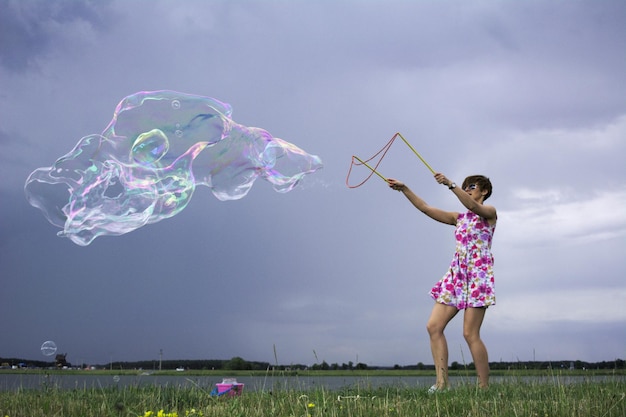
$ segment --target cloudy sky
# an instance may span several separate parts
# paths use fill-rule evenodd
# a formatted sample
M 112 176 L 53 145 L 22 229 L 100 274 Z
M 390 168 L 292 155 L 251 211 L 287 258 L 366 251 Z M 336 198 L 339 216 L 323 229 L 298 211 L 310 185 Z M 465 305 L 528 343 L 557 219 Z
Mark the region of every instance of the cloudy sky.
M 0 0 L 0 356 L 43 359 L 40 344 L 51 339 L 73 364 L 156 359 L 162 349 L 164 359 L 228 359 L 235 356 L 262 361 L 282 363 L 361 362 L 371 365 L 432 363 L 425 324 L 433 304 L 427 291 L 444 273 L 454 250 L 453 228 L 428 219 L 376 177 L 357 189 L 347 189 L 345 182 L 352 154 L 368 158 L 400 131 L 435 169 L 460 183 L 467 174 L 483 173 L 492 179 L 499 220 L 494 242 L 497 305 L 488 311 L 482 333 L 492 361 L 581 359 L 599 361 L 626 357 L 626 169 L 626 3 L 622 1 L 336 1 Z M 57 230 L 25 199 L 23 184 L 32 170 L 49 165 L 73 148 L 81 137 L 103 131 L 120 99 L 139 91 L 165 89 L 213 97 L 233 105 L 233 119 L 243 125 L 261 127 L 321 158 L 325 166 L 287 194 L 277 194 L 267 182 L 259 180 L 245 199 L 222 202 L 201 186 L 186 209 L 176 216 L 119 237 L 100 237 L 84 248 L 56 235 Z M 463 210 L 460 204 L 401 142 L 397 142 L 380 167 L 382 174 L 404 180 L 431 204 L 449 210 Z M 471 362 L 458 317 L 448 329 L 450 361 Z

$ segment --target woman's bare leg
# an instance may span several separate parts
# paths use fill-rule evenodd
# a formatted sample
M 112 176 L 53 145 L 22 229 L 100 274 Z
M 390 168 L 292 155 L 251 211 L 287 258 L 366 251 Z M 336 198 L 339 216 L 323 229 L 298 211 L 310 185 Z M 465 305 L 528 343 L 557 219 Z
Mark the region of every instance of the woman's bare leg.
M 465 311 L 463 329 L 464 337 L 470 349 L 477 373 L 479 387 L 483 388 L 487 388 L 489 384 L 489 371 L 488 352 L 483 342 L 480 337 L 480 329 L 486 312 L 486 308 L 467 308 Z
M 449 384 L 448 379 L 448 348 L 446 339 L 444 333 L 445 328 L 450 321 L 459 311 L 456 307 L 435 303 L 427 324 L 427 328 L 430 338 L 431 350 L 436 370 L 436 384 L 437 388 L 442 389 L 447 388 Z

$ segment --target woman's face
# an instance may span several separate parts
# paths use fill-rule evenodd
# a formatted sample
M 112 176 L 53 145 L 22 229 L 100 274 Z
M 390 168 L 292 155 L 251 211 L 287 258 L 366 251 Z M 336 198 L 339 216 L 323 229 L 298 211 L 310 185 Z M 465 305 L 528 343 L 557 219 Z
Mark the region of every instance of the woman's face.
M 482 202 L 484 200 L 484 196 L 488 193 L 486 190 L 481 190 L 481 188 L 475 183 L 470 183 L 465 185 L 464 190 L 466 192 L 476 201 Z

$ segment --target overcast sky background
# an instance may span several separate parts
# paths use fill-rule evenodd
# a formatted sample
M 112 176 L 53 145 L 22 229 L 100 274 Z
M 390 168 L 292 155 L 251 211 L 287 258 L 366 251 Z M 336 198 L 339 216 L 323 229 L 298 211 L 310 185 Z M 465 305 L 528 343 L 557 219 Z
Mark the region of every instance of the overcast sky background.
M 483 173 L 492 179 L 499 219 L 494 241 L 497 305 L 488 310 L 482 333 L 492 361 L 563 360 L 603 361 L 626 357 L 626 169 L 626 1 L 580 1 L 139 1 L 0 0 L 0 356 L 43 359 L 40 344 L 51 339 L 73 364 L 157 359 L 162 348 L 164 359 L 229 359 L 235 356 L 274 363 L 274 345 L 279 364 L 362 362 L 369 365 L 432 363 L 425 324 L 433 304 L 427 291 L 444 274 L 454 250 L 453 228 L 428 219 L 376 177 L 358 189 L 347 189 L 345 181 L 352 154 L 369 158 L 399 130 L 435 169 L 460 183 L 467 174 Z M 245 199 L 220 203 L 205 187 L 198 188 L 189 206 L 175 217 L 119 237 L 101 237 L 85 248 L 55 235 L 58 230 L 24 199 L 23 185 L 29 173 L 68 153 L 82 136 L 103 131 L 120 99 L 139 91 L 164 89 L 209 96 L 231 104 L 236 123 L 263 128 L 321 158 L 325 166 L 288 194 L 279 194 L 260 179 Z M 401 142 L 395 143 L 379 171 L 405 181 L 431 205 L 461 211 L 461 205 Z M 451 361 L 472 362 L 462 335 L 460 315 L 447 330 Z

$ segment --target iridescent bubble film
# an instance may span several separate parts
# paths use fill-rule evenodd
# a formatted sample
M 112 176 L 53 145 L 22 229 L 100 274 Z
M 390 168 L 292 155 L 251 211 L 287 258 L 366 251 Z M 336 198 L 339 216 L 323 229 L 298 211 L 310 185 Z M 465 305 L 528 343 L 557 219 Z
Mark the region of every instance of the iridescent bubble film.
M 169 91 L 138 92 L 123 99 L 116 108 L 112 121 L 102 133 L 83 137 L 72 151 L 58 159 L 51 167 L 40 168 L 31 173 L 25 184 L 25 193 L 30 204 L 40 209 L 51 223 L 63 229 L 59 234 L 79 245 L 88 245 L 98 236 L 124 234 L 143 226 L 175 215 L 186 207 L 198 185 L 205 185 L 220 200 L 234 200 L 244 197 L 259 177 L 271 183 L 276 191 L 283 193 L 292 190 L 304 176 L 322 168 L 321 158 L 309 154 L 291 143 L 272 137 L 266 130 L 237 124 L 231 119 L 232 107 L 212 98 Z

